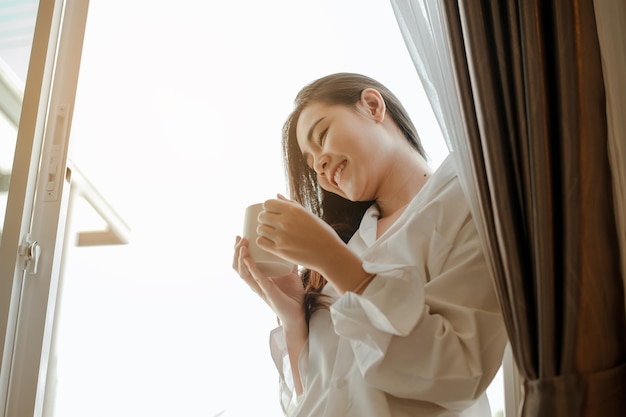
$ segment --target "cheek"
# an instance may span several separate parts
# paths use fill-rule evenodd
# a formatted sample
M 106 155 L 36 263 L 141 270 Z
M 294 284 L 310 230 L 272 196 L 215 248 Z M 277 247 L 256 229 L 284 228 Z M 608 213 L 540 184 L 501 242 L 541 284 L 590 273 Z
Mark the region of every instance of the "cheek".
M 323 177 L 318 176 L 318 182 L 321 188 L 326 191 L 342 197 L 345 198 L 349 198 L 344 192 L 343 190 L 339 189 Z
M 323 189 L 330 192 L 337 192 L 331 188 L 333 188 L 333 186 L 332 185 L 325 176 L 323 176 L 317 175 L 317 180 L 322 189 Z

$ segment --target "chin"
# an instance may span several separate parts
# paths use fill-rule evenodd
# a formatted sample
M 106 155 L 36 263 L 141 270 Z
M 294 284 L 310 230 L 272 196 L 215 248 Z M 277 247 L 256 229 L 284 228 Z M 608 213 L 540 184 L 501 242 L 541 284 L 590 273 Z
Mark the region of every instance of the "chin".
M 321 188 L 323 188 L 328 192 L 336 195 L 346 200 L 353 202 L 358 202 L 367 201 L 369 200 L 364 200 L 354 195 L 348 190 L 347 192 L 337 187 L 333 187 L 332 189 L 327 189 L 323 187 Z
M 334 190 L 325 190 L 346 200 L 354 202 L 357 200 L 352 199 L 351 196 L 350 196 L 346 194 L 342 191 L 337 189 L 332 189 Z
M 361 198 L 352 194 L 348 194 L 342 193 L 341 196 L 346 199 L 352 202 L 357 202 L 366 201 Z

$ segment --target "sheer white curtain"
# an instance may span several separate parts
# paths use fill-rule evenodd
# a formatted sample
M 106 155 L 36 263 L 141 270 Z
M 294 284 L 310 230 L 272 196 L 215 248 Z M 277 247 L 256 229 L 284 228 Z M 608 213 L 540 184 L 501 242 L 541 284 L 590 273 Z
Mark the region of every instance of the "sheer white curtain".
M 626 71 L 626 28 L 624 24 L 626 20 L 626 1 L 612 1 L 594 0 L 594 6 L 602 59 L 607 109 L 608 137 L 609 143 L 608 148 L 613 180 L 613 185 L 617 225 L 621 252 L 622 276 L 624 280 L 624 289 L 626 298 L 626 117 Z
M 461 105 L 460 94 L 456 80 L 457 78 L 452 56 L 443 2 L 439 0 L 390 0 L 405 42 L 440 126 L 449 149 L 460 169 L 459 176 L 477 226 L 478 231 L 484 247 L 489 249 L 489 243 L 484 231 L 484 223 L 467 139 L 467 132 Z

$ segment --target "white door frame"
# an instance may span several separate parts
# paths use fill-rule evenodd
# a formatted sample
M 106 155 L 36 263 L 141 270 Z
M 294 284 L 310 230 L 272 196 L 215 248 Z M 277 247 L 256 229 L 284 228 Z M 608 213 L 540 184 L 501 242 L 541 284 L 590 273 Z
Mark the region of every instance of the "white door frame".
M 0 347 L 2 354 L 0 373 L 0 415 L 5 417 L 18 416 L 41 416 L 43 408 L 47 367 L 61 260 L 72 169 L 67 166 L 70 131 L 89 0 L 41 0 L 39 7 L 20 121 L 0 253 Z M 25 244 L 27 235 L 37 243 L 31 247 L 33 255 L 41 255 L 27 262 L 29 249 Z

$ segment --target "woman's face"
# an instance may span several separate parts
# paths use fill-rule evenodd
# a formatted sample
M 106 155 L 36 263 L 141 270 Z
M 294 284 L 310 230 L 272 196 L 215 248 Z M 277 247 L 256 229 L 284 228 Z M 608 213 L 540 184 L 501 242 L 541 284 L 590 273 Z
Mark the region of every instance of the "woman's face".
M 361 103 L 353 107 L 342 105 L 330 105 L 318 102 L 307 105 L 301 113 L 296 128 L 297 142 L 309 167 L 316 171 L 319 185 L 325 190 L 339 195 L 352 201 L 366 201 L 376 199 L 380 181 L 384 176 L 384 163 L 388 148 L 385 138 L 385 131 L 376 115 L 376 109 L 372 110 L 367 103 Z M 384 115 L 384 102 L 382 111 Z

